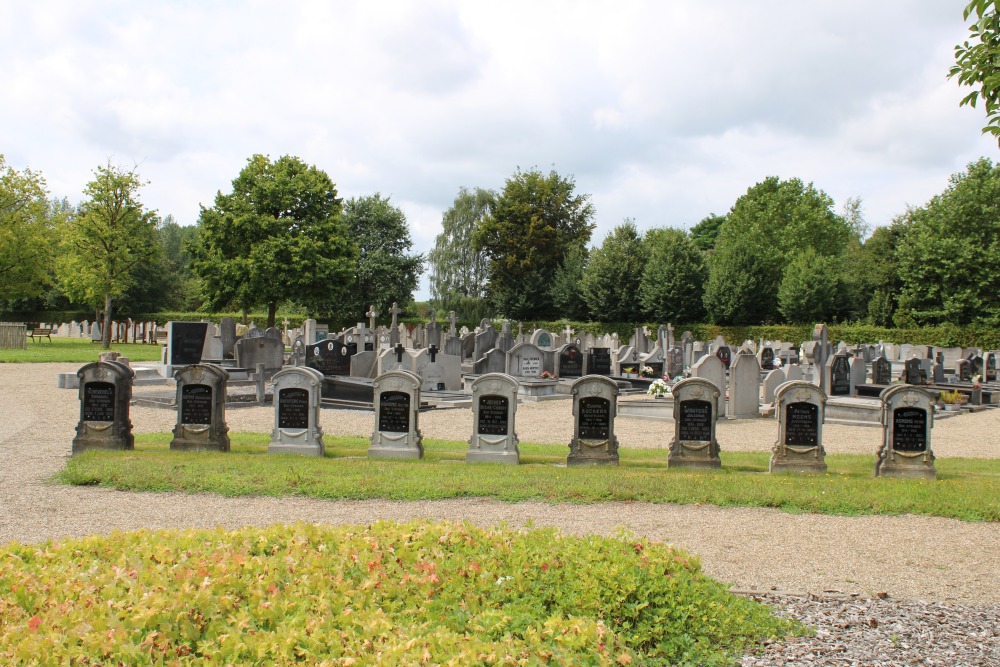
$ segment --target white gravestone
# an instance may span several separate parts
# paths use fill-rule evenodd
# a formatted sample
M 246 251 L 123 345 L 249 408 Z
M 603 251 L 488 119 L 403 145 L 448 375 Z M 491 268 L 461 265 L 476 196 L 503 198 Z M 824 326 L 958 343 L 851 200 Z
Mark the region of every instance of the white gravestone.
M 467 463 L 490 462 L 510 464 L 519 464 L 518 438 L 515 429 L 515 417 L 517 405 L 518 382 L 508 374 L 490 373 L 477 378 L 472 384 L 473 432 L 469 440 L 469 449 L 466 456 Z

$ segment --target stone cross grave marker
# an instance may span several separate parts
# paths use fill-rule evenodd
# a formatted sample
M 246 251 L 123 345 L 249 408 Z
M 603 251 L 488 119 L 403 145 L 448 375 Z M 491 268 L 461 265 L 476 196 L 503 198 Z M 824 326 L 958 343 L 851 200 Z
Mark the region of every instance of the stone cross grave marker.
M 275 374 L 272 379 L 274 390 L 275 421 L 268 450 L 269 454 L 295 454 L 323 457 L 325 452 L 320 416 L 321 396 L 324 377 L 322 373 L 312 368 L 300 368 L 288 367 Z
M 134 442 L 129 411 L 134 373 L 129 367 L 114 361 L 84 364 L 77 372 L 80 406 L 80 417 L 72 443 L 72 455 L 91 449 L 133 450 Z
M 424 450 L 418 424 L 419 409 L 421 398 L 421 379 L 409 371 L 391 370 L 378 376 L 373 383 L 374 397 L 375 427 L 367 454 L 371 458 L 414 459 L 423 458 Z
M 772 450 L 769 472 L 825 473 L 827 469 L 825 461 L 825 450 L 822 444 L 822 430 L 824 421 L 826 396 L 820 388 L 810 382 L 784 382 L 777 390 L 775 396 L 776 415 L 779 421 L 778 438 Z
M 571 442 L 567 465 L 617 465 L 619 461 L 618 449 L 619 445 L 615 430 L 618 390 L 617 383 L 606 377 L 594 375 L 588 375 L 575 381 L 570 389 L 573 400 L 574 434 Z
M 721 468 L 720 448 L 716 438 L 716 425 L 718 417 L 718 402 L 720 391 L 714 382 L 700 377 L 693 377 L 677 381 L 672 390 L 674 400 L 673 413 L 675 424 L 675 431 L 668 458 L 668 467 L 701 468 Z
M 213 364 L 194 364 L 175 370 L 177 414 L 177 420 L 170 445 L 170 450 L 195 451 L 230 451 L 230 444 L 225 416 L 226 387 L 229 376 L 227 371 Z
M 538 378 L 544 370 L 543 363 L 544 356 L 542 350 L 530 343 L 523 343 L 513 347 L 508 354 L 506 372 L 510 376 L 526 378 Z
M 875 469 L 875 476 L 935 479 L 934 456 L 931 445 L 931 431 L 933 427 L 933 399 L 928 391 L 908 385 L 897 385 L 884 390 L 880 395 L 882 406 L 883 442 L 879 451 Z
M 466 455 L 466 463 L 489 462 L 511 464 L 519 464 L 518 438 L 515 431 L 515 418 L 519 383 L 507 374 L 489 373 L 478 378 L 472 383 L 473 433 L 469 440 L 469 449 Z
M 380 313 L 376 310 L 374 305 L 370 305 L 369 310 L 365 314 L 369 319 L 369 329 L 374 331 L 376 327 L 376 318 Z

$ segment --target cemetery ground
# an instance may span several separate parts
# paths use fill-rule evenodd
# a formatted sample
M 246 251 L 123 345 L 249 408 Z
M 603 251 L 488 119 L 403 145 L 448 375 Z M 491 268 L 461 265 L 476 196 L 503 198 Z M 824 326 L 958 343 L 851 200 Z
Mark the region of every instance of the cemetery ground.
M 675 479 L 701 480 L 701 494 L 719 489 L 751 499 L 748 503 L 762 489 L 787 484 L 788 488 L 820 485 L 822 478 L 798 484 L 795 477 L 760 474 L 776 433 L 776 422 L 766 419 L 720 422 L 718 435 L 726 467 L 718 473 L 680 473 L 663 469 L 672 424 L 619 417 L 616 428 L 621 441 L 623 466 L 578 470 L 530 463 L 564 460 L 572 429 L 568 400 L 519 406 L 517 420 L 526 464 L 515 469 L 529 500 L 513 502 L 486 497 L 460 484 L 495 484 L 498 477 L 514 478 L 512 469 L 495 465 L 469 466 L 458 462 L 472 425 L 469 410 L 434 410 L 420 415 L 428 459 L 420 462 L 374 462 L 346 457 L 363 454 L 373 414 L 323 410 L 322 419 L 331 455 L 325 461 L 239 452 L 263 450 L 274 419 L 272 406 L 230 410 L 226 415 L 234 435 L 234 452 L 228 455 L 173 455 L 157 453 L 175 420 L 172 411 L 133 407 L 138 452 L 110 455 L 122 459 L 181 462 L 158 466 L 161 479 L 186 467 L 203 477 L 244 460 L 262 485 L 277 476 L 285 489 L 274 496 L 177 492 L 138 492 L 54 483 L 53 478 L 65 468 L 79 408 L 76 391 L 55 389 L 56 373 L 75 371 L 79 364 L 3 364 L 0 373 L 5 389 L 0 395 L 0 543 L 12 540 L 27 544 L 144 528 L 235 528 L 301 521 L 331 525 L 365 525 L 381 520 L 450 519 L 482 526 L 552 527 L 568 535 L 618 535 L 623 528 L 637 537 L 673 544 L 699 556 L 706 574 L 740 588 L 784 596 L 775 600 L 820 629 L 817 640 L 836 641 L 855 632 L 878 633 L 920 645 L 907 635 L 929 616 L 940 617 L 931 634 L 968 643 L 949 664 L 995 664 L 1000 655 L 996 630 L 1000 600 L 1000 522 L 996 520 L 1000 458 L 1000 410 L 991 410 L 938 421 L 932 433 L 941 481 L 868 480 L 881 429 L 828 425 L 823 433 L 833 483 L 860 484 L 844 495 L 857 497 L 873 490 L 907 489 L 912 502 L 929 514 L 868 514 L 832 507 L 829 514 L 758 507 L 719 507 L 710 494 L 700 502 L 603 501 L 609 492 L 590 490 L 603 476 L 630 480 L 631 488 L 672 486 Z M 397 482 L 363 500 L 328 500 L 303 496 L 301 486 L 322 481 L 315 468 L 346 477 L 342 487 L 382 484 L 390 475 Z M 953 498 L 952 509 L 942 512 L 938 494 L 922 492 L 969 480 L 982 482 Z M 88 466 L 110 457 L 86 455 L 78 460 Z M 977 509 L 970 515 L 954 511 L 963 505 Z M 449 481 L 450 475 L 469 476 L 471 481 Z M 787 597 L 809 592 L 821 599 Z M 393 500 L 389 491 L 414 500 Z M 579 482 L 560 482 L 572 474 Z

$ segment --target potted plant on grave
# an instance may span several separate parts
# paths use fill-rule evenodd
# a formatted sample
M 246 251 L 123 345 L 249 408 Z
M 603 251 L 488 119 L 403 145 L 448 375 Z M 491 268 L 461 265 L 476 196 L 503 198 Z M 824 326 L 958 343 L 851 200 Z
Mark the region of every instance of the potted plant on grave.
M 539 377 L 545 380 L 554 380 L 558 379 L 556 375 L 547 371 L 543 371 Z
M 958 411 L 967 401 L 967 397 L 956 389 L 951 391 L 944 391 L 939 393 L 939 399 L 944 405 L 945 411 Z
M 637 376 L 635 367 L 630 366 L 623 368 L 623 373 L 626 378 L 633 378 Z
M 650 385 L 647 391 L 647 395 L 651 395 L 656 399 L 661 399 L 670 393 L 670 388 L 666 381 L 662 377 L 653 381 Z
M 641 369 L 640 374 L 641 378 L 653 378 L 656 372 L 650 367 L 646 366 Z

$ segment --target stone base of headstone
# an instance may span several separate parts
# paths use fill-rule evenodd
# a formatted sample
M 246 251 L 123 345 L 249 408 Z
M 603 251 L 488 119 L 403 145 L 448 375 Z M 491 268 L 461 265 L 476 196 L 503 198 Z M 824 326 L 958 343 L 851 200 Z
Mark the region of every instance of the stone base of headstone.
M 113 428 L 114 424 L 110 422 L 103 428 L 95 422 L 89 422 L 82 425 L 82 432 L 78 426 L 78 435 L 72 439 L 72 456 L 88 450 L 104 450 L 121 451 L 134 449 L 134 437 L 131 433 L 114 435 L 108 434 L 107 429 Z
M 502 441 L 494 451 L 482 446 L 476 450 L 470 449 L 466 455 L 466 463 L 497 463 L 513 465 L 517 465 L 520 463 L 519 456 L 519 451 L 516 447 L 512 450 L 503 449 Z
M 169 447 L 171 451 L 226 452 L 230 452 L 230 442 L 228 434 L 223 434 L 212 440 L 205 438 L 199 438 L 197 435 L 190 432 L 190 427 L 187 427 L 185 435 L 178 437 L 175 429 L 175 436 L 171 441 Z
M 933 455 L 926 461 L 923 453 L 911 458 L 902 455 L 898 452 L 889 460 L 885 458 L 885 453 L 880 451 L 879 458 L 876 463 L 875 472 L 875 477 L 884 477 L 910 479 L 925 479 L 932 480 L 936 479 L 936 473 Z
M 822 474 L 827 473 L 827 466 L 823 458 L 817 459 L 815 451 L 802 453 L 794 451 L 786 447 L 783 455 L 779 455 L 778 451 L 773 451 L 770 461 L 769 472 L 774 473 L 789 473 Z
M 690 468 L 713 469 L 721 468 L 721 461 L 719 454 L 718 445 L 713 446 L 712 443 L 705 443 L 705 447 L 699 448 L 686 446 L 683 442 L 673 442 L 670 447 L 670 453 L 668 457 L 668 468 Z
M 567 459 L 567 466 L 619 465 L 618 440 L 616 436 L 613 440 L 598 440 L 574 439 L 570 446 L 571 451 Z
M 304 443 L 300 444 L 296 444 L 285 442 L 271 442 L 268 447 L 267 454 L 290 454 L 321 457 L 325 456 L 325 448 L 322 442 L 317 445 Z M 287 432 L 283 435 L 287 440 L 288 436 Z
M 371 458 L 394 459 L 422 459 L 424 454 L 422 439 L 418 437 L 415 443 L 408 442 L 408 434 L 402 434 L 398 445 L 392 443 L 386 434 L 382 432 L 380 440 L 373 436 L 371 443 L 367 451 L 367 456 Z

